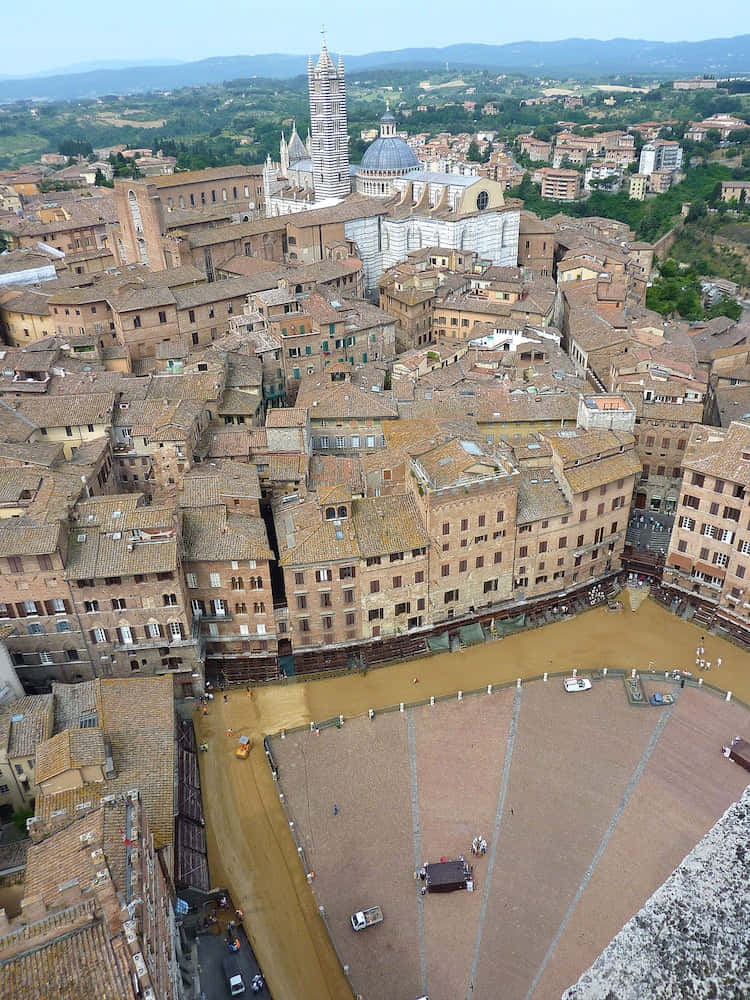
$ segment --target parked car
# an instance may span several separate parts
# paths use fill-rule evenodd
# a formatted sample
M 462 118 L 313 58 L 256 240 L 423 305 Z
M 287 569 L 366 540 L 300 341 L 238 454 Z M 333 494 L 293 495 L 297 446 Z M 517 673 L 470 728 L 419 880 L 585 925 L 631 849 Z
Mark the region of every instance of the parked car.
M 564 679 L 564 688 L 566 692 L 571 693 L 582 691 L 590 690 L 592 686 L 590 679 L 581 677 L 569 677 Z
M 664 694 L 660 692 L 654 692 L 649 699 L 651 705 L 656 706 L 664 706 L 674 704 L 674 696 L 668 693 Z

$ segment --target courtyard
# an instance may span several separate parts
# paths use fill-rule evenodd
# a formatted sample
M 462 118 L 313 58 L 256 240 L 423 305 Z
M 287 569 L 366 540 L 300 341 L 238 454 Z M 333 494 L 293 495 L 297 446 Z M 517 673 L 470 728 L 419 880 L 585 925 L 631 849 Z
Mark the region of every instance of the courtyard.
M 246 913 L 246 927 L 275 997 L 351 997 L 351 990 L 327 936 L 326 923 L 354 990 L 369 1000 L 411 1000 L 427 991 L 433 1000 L 461 997 L 558 998 L 746 786 L 746 773 L 720 756 L 721 742 L 750 726 L 747 709 L 706 690 L 667 686 L 659 672 L 676 666 L 691 669 L 700 632 L 647 600 L 636 613 L 592 611 L 570 621 L 467 650 L 350 677 L 231 693 L 226 704 L 219 698 L 198 725 L 210 748 L 201 759 L 213 882 L 228 885 Z M 603 667 L 641 670 L 649 691 L 673 689 L 677 701 L 670 708 L 631 707 L 620 678 L 594 680 L 591 691 L 565 695 L 559 677 L 413 707 L 408 703 L 577 666 L 582 674 Z M 475 864 L 475 891 L 421 897 L 413 873 L 422 862 L 461 854 Z M 711 635 L 705 644 L 724 664 L 705 679 L 748 698 L 750 656 Z M 261 744 L 246 762 L 233 759 L 234 743 L 223 731 L 231 721 L 235 735 L 288 733 L 271 741 L 280 781 L 274 783 Z M 376 904 L 383 908 L 384 923 L 355 934 L 348 923 L 352 911 Z M 308 723 L 340 714 L 345 725 L 311 733 Z M 289 815 L 314 881 L 308 886 L 289 827 Z M 486 856 L 471 858 L 471 840 L 480 833 L 489 842 Z M 380 710 L 405 701 L 405 712 Z

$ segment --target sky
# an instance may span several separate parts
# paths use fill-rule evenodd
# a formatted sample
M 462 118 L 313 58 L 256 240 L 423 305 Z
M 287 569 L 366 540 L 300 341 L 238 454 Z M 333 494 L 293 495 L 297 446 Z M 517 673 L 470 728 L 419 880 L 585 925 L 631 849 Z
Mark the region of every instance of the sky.
M 474 0 L 465 8 L 456 0 L 376 0 L 372 3 L 332 0 L 317 5 L 313 0 L 285 0 L 277 5 L 250 0 L 243 3 L 230 0 L 132 0 L 84 6 L 65 3 L 60 0 L 35 0 L 33 8 L 11 3 L 3 12 L 3 45 L 0 54 L 0 77 L 31 74 L 93 61 L 126 60 L 130 64 L 164 59 L 186 61 L 216 56 L 281 52 L 307 54 L 319 50 L 321 19 L 326 25 L 329 48 L 335 53 L 354 54 L 407 47 L 442 46 L 460 42 L 502 43 L 527 40 L 542 41 L 576 37 L 605 39 L 620 37 L 667 41 L 691 41 L 750 32 L 750 4 L 745 0 L 722 0 L 720 21 L 712 5 L 673 0 L 632 0 L 627 4 L 602 3 L 598 0 L 578 0 L 572 5 L 550 0 L 500 6 L 496 0 Z

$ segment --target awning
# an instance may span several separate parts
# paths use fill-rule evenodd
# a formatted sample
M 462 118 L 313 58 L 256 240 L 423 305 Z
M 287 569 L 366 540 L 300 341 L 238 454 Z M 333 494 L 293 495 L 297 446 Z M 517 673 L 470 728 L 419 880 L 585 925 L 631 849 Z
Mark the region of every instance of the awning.
M 436 635 L 428 636 L 427 641 L 428 647 L 431 652 L 444 652 L 449 651 L 449 634 L 446 632 Z
M 720 566 L 701 561 L 697 561 L 694 567 L 695 571 L 699 571 L 709 576 L 724 580 L 726 574 L 726 569 Z
M 692 568 L 693 562 L 691 558 L 677 553 L 670 553 L 667 562 L 668 565 L 675 566 L 688 572 Z
M 476 622 L 471 624 L 460 627 L 459 631 L 460 639 L 463 644 L 468 645 L 479 643 L 485 641 L 485 636 L 480 623 Z
M 517 616 L 501 620 L 496 619 L 496 629 L 499 635 L 504 635 L 525 628 L 525 614 L 521 614 Z

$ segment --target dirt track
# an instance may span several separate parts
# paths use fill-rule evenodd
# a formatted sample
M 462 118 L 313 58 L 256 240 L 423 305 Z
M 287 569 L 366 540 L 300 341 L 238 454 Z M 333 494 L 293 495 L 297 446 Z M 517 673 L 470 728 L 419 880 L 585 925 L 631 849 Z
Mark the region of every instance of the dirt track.
M 245 912 L 248 930 L 276 1000 L 352 996 L 304 878 L 263 753 L 256 748 L 247 762 L 233 759 L 236 736 L 244 732 L 256 738 L 341 713 L 348 718 L 403 700 L 473 688 L 554 669 L 612 666 L 647 668 L 690 667 L 701 631 L 676 620 L 649 600 L 635 613 L 590 612 L 572 621 L 512 637 L 451 656 L 447 654 L 350 677 L 258 690 L 252 699 L 243 692 L 233 692 L 227 705 L 218 697 L 208 717 L 198 721 L 199 738 L 210 743 L 201 763 L 213 883 L 228 885 Z M 694 842 L 696 830 L 682 821 L 690 812 L 681 793 L 674 807 L 670 830 L 648 831 L 654 863 L 648 866 L 647 881 L 661 880 Z M 706 678 L 750 702 L 750 657 L 728 644 L 709 636 L 706 655 L 725 660 L 720 671 L 712 671 Z M 686 690 L 673 720 L 695 703 L 695 717 L 683 734 L 674 725 L 676 762 L 684 739 L 694 742 L 697 729 L 713 747 L 715 724 L 704 725 L 702 706 L 713 705 L 716 712 L 741 711 L 707 695 Z M 636 811 L 637 788 L 606 850 L 623 852 L 618 837 L 631 822 L 629 841 L 663 812 L 653 809 L 653 795 Z M 465 810 L 452 808 L 449 799 L 461 789 L 436 790 L 422 801 L 433 804 L 422 820 L 426 848 L 437 842 L 441 819 L 450 809 L 460 818 Z M 558 982 L 570 983 L 577 973 L 565 947 L 556 949 L 543 973 L 536 996 L 553 996 Z M 429 787 L 425 761 L 439 759 L 441 741 L 420 725 L 419 711 L 415 710 L 419 780 Z M 489 824 L 497 798 L 498 771 L 502 769 L 501 749 L 485 739 L 482 752 L 495 754 L 492 781 L 487 783 L 477 814 Z M 312 852 L 327 851 L 333 864 L 337 857 L 337 840 L 327 822 L 330 803 L 321 792 L 320 829 L 315 831 Z M 517 747 L 519 771 L 511 768 L 508 807 L 513 803 L 514 783 L 532 783 L 539 770 L 523 745 L 522 728 Z M 412 919 L 394 967 L 410 992 L 419 982 L 403 957 L 416 949 Z M 380 773 L 394 775 L 393 760 L 404 761 L 404 720 L 395 716 L 391 758 L 382 755 Z M 454 988 L 466 988 L 465 972 L 474 937 L 462 924 L 454 945 L 462 954 Z M 498 854 L 497 864 L 505 864 L 509 873 L 520 870 L 521 848 L 545 821 L 528 814 L 529 828 L 519 833 L 518 860 Z M 390 824 L 386 831 L 405 858 L 405 867 L 412 867 L 413 839 L 402 825 Z M 579 809 L 599 831 L 609 820 L 616 787 L 601 808 L 583 802 Z M 478 958 L 476 996 L 493 996 L 487 990 L 498 970 L 486 964 L 483 951 Z M 425 914 L 425 952 L 428 966 L 441 951 L 439 934 L 430 930 L 434 911 Z M 599 866 L 586 892 L 599 893 L 599 908 L 612 896 L 604 867 Z M 603 929 L 594 929 L 581 952 L 590 961 L 605 942 Z M 626 892 L 620 923 L 629 916 L 647 886 L 636 881 L 630 897 Z M 510 693 L 484 700 L 506 705 L 496 735 L 502 745 L 509 716 Z M 384 789 L 400 796 L 395 813 L 411 822 L 410 807 L 404 798 L 408 784 L 402 781 L 402 789 Z M 720 803 L 712 799 L 698 816 L 702 828 L 711 824 Z M 346 729 L 321 734 L 319 745 L 341 750 L 336 738 L 350 732 Z M 557 918 L 569 903 L 570 885 L 561 887 Z M 522 713 L 533 703 L 535 686 L 524 688 Z M 334 754 L 323 771 L 333 780 L 340 755 Z M 644 775 L 643 787 L 661 751 L 661 740 Z M 399 996 L 386 990 L 368 992 L 368 999 Z M 653 725 L 660 712 L 644 708 L 644 717 Z M 538 947 L 524 962 L 538 969 Z M 224 735 L 228 722 L 234 726 L 234 738 Z M 568 926 L 572 932 L 579 914 L 575 911 Z M 384 718 L 373 724 L 384 735 Z M 529 893 L 519 880 L 520 900 Z M 505 949 L 497 961 L 511 961 Z M 493 924 L 489 899 L 487 928 Z M 503 849 L 513 853 L 510 836 Z M 690 792 L 698 799 L 706 789 Z M 575 744 L 566 753 L 574 760 Z M 476 723 L 480 734 L 487 721 Z M 351 975 L 359 975 L 354 959 Z

